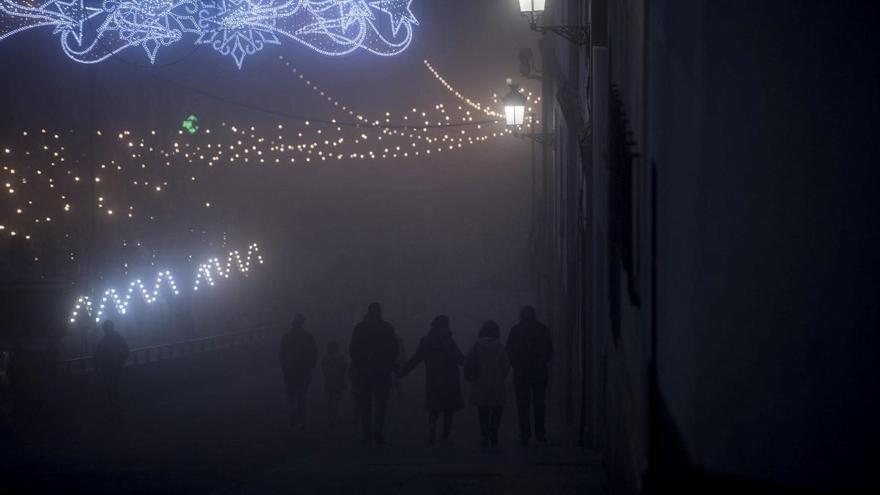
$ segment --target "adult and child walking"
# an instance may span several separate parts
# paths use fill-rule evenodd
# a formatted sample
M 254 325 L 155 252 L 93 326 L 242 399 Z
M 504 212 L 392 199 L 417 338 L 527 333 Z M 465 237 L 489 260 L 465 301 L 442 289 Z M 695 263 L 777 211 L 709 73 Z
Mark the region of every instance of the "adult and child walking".
M 469 402 L 477 408 L 483 446 L 498 446 L 499 428 L 506 400 L 505 383 L 512 367 L 521 445 L 528 445 L 533 430 L 537 442 L 546 442 L 545 421 L 545 395 L 549 377 L 548 366 L 554 354 L 550 330 L 537 320 L 535 309 L 527 305 L 521 310 L 519 322 L 511 328 L 506 344 L 502 346 L 500 326 L 492 321 L 486 321 L 479 330 L 478 339 L 464 355 L 452 335 L 449 318 L 443 314 L 434 318 L 428 331 L 411 357 L 403 359 L 400 340 L 391 324 L 382 318 L 382 307 L 377 303 L 371 303 L 362 321 L 354 327 L 349 347 L 350 365 L 341 353 L 338 342 L 329 342 L 322 364 L 330 425 L 335 425 L 340 399 L 350 378 L 355 400 L 357 421 L 365 444 L 385 444 L 384 429 L 388 398 L 394 377 L 402 378 L 421 365 L 425 366 L 425 406 L 428 416 L 428 442 L 436 444 L 438 424 L 442 420 L 441 439 L 448 441 L 452 430 L 454 415 L 465 407 L 461 384 L 461 374 L 470 384 Z M 281 358 L 285 387 L 291 407 L 291 425 L 302 428 L 305 418 L 305 397 L 317 359 L 315 340 L 304 328 L 304 318 L 297 314 L 291 329 L 282 339 Z

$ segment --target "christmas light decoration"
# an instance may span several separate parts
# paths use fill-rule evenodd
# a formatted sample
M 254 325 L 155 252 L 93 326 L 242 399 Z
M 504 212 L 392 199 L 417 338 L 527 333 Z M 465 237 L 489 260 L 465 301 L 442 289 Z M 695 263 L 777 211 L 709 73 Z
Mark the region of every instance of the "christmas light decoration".
M 189 133 L 194 135 L 198 131 L 199 127 L 197 123 L 198 123 L 198 118 L 194 115 L 190 115 L 182 122 L 181 127 Z
M 233 271 L 233 267 L 236 267 L 240 273 L 246 276 L 250 270 L 251 259 L 255 259 L 258 264 L 262 264 L 263 260 L 259 252 L 259 248 L 256 244 L 252 244 L 248 247 L 246 258 L 243 260 L 238 250 L 228 253 L 225 265 L 221 263 L 219 258 L 213 258 L 199 265 L 193 290 L 197 291 L 202 284 L 206 284 L 210 286 L 215 286 L 214 278 L 215 274 L 218 278 L 228 278 Z
M 96 323 L 107 317 L 108 313 L 112 308 L 117 315 L 124 316 L 133 302 L 133 296 L 140 295 L 140 299 L 147 304 L 152 304 L 160 299 L 160 289 L 166 288 L 171 292 L 165 297 L 180 294 L 169 270 L 158 271 L 152 290 L 148 290 L 140 279 L 130 282 L 126 293 L 122 295 L 112 287 L 107 289 L 102 293 L 100 301 L 96 304 L 90 296 L 82 296 L 78 297 L 69 318 L 70 323 L 75 323 L 82 313 L 94 319 Z M 225 266 L 221 264 L 218 258 L 212 258 L 206 263 L 199 265 L 193 291 L 197 291 L 203 280 L 210 286 L 214 285 L 213 274 L 227 279 L 236 267 L 242 275 L 247 276 L 250 270 L 250 264 L 253 259 L 259 264 L 263 264 L 263 259 L 259 252 L 258 244 L 254 243 L 247 247 L 247 256 L 243 260 L 238 250 L 233 251 L 228 254 Z
M 458 106 L 438 101 L 401 110 L 393 107 L 362 114 L 327 92 L 283 55 L 278 57 L 294 80 L 327 106 L 328 116 L 259 127 L 252 123 L 221 123 L 209 129 L 192 114 L 175 131 L 92 130 L 96 163 L 93 177 L 88 170 L 93 165 L 82 161 L 79 147 L 83 141 L 80 131 L 36 129 L 0 137 L 0 224 L 0 239 L 39 240 L 26 246 L 40 252 L 39 260 L 50 259 L 48 250 L 59 241 L 65 242 L 64 258 L 77 264 L 76 252 L 83 241 L 81 224 L 98 219 L 106 228 L 119 229 L 130 239 L 162 220 L 162 205 L 173 204 L 178 211 L 201 211 L 192 227 L 198 227 L 214 211 L 221 211 L 226 200 L 205 181 L 221 167 L 260 165 L 306 165 L 330 161 L 404 160 L 447 153 L 512 133 L 488 107 L 458 92 L 427 60 L 424 65 L 439 82 L 462 102 Z M 493 120 L 476 121 L 482 111 Z M 189 133 L 188 124 L 196 124 L 197 133 Z M 92 209 L 97 207 L 99 216 L 92 216 Z M 336 122 L 335 115 L 349 122 Z
M 88 64 L 101 62 L 126 49 L 140 46 L 152 64 L 156 62 L 159 49 L 190 39 L 194 45 L 208 45 L 222 55 L 231 56 L 240 70 L 246 56 L 259 52 L 267 45 L 280 45 L 283 39 L 290 39 L 325 55 L 334 56 L 345 55 L 360 50 L 383 56 L 398 55 L 411 44 L 414 26 L 419 24 L 411 9 L 411 0 L 51 0 L 31 6 L 27 0 L 0 0 L 0 40 L 32 28 L 53 27 L 53 34 L 58 34 L 62 49 L 72 60 Z

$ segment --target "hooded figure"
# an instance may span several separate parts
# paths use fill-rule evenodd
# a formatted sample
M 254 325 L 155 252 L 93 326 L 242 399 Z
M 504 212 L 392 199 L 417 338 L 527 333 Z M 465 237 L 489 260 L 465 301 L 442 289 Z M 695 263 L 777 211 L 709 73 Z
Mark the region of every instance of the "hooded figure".
M 464 358 L 450 331 L 448 316 L 440 315 L 433 320 L 428 334 L 422 338 L 416 351 L 402 369 L 401 374 L 405 375 L 424 361 L 426 372 L 426 409 L 429 413 L 429 442 L 433 443 L 436 436 L 436 422 L 442 412 L 444 419 L 443 439 L 450 436 L 453 413 L 463 408 L 463 402 L 460 383 L 459 365 L 463 364 Z
M 368 444 L 374 441 L 378 444 L 384 444 L 384 422 L 389 390 L 391 383 L 391 374 L 394 368 L 398 353 L 398 345 L 395 331 L 392 325 L 383 319 L 381 306 L 377 303 L 371 303 L 363 320 L 353 330 L 349 352 L 352 363 L 351 373 L 354 380 L 353 386 L 363 434 L 363 443 Z M 375 417 L 372 413 L 375 404 Z
M 500 340 L 500 327 L 493 321 L 486 321 L 481 328 L 478 335 L 478 340 L 468 354 L 467 360 L 473 362 L 479 369 L 479 376 L 471 385 L 470 402 L 478 407 L 480 426 L 483 445 L 498 445 L 498 431 L 505 401 L 505 383 L 510 367 L 506 351 Z

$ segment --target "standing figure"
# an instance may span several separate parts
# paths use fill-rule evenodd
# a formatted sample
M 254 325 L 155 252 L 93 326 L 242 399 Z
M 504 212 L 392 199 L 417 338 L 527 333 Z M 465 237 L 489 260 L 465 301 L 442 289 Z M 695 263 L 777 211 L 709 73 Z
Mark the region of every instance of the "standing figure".
M 285 388 L 290 407 L 290 426 L 304 428 L 305 424 L 307 394 L 312 376 L 312 372 L 317 362 L 317 348 L 313 336 L 304 327 L 305 317 L 298 313 L 294 317 L 290 330 L 283 336 L 280 351 L 280 360 L 283 372 Z
M 476 373 L 472 379 L 470 400 L 478 409 L 479 424 L 482 437 L 482 445 L 498 446 L 498 432 L 506 398 L 505 383 L 510 367 L 507 353 L 500 341 L 500 329 L 496 322 L 490 320 L 485 322 L 480 329 L 477 341 L 467 356 L 465 369 L 475 369 Z
M 449 440 L 454 413 L 463 408 L 463 403 L 460 382 L 459 366 L 464 363 L 464 357 L 452 336 L 448 316 L 440 315 L 433 320 L 428 334 L 422 338 L 416 351 L 400 372 L 404 376 L 421 363 L 425 362 L 426 374 L 426 408 L 429 414 L 429 442 L 432 446 L 436 440 L 436 426 L 441 413 L 443 417 L 443 440 Z
M 97 346 L 93 357 L 95 366 L 103 382 L 109 403 L 113 408 L 117 408 L 119 404 L 119 384 L 124 366 L 128 358 L 129 350 L 127 342 L 115 329 L 113 321 L 108 320 L 103 323 L 102 329 L 104 334 Z
M 393 326 L 382 318 L 382 310 L 379 303 L 371 303 L 363 320 L 354 328 L 350 344 L 350 354 L 353 370 L 355 394 L 363 436 L 362 441 L 366 444 L 373 442 L 380 445 L 385 443 L 384 434 L 384 426 L 387 402 L 391 383 L 391 373 L 394 368 L 398 352 L 396 334 Z
M 327 351 L 322 363 L 322 367 L 324 378 L 325 390 L 327 395 L 328 415 L 328 420 L 331 427 L 335 427 L 340 402 L 342 394 L 348 387 L 348 363 L 345 357 L 340 352 L 340 344 L 334 340 L 327 344 Z
M 514 382 L 519 423 L 521 445 L 527 445 L 531 435 L 531 406 L 534 410 L 534 427 L 536 439 L 542 443 L 546 443 L 545 422 L 545 395 L 548 382 L 548 364 L 553 356 L 553 346 L 550 331 L 545 325 L 537 321 L 535 309 L 529 305 L 521 309 L 519 323 L 513 326 L 508 337 L 506 348 L 510 362 L 514 371 Z

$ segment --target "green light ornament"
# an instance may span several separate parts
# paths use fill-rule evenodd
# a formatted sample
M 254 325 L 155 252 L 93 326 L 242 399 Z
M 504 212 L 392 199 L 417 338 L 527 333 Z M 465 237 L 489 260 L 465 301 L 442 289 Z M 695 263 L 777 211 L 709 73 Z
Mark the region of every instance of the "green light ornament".
M 198 118 L 194 115 L 190 115 L 183 121 L 181 127 L 191 134 L 195 134 L 199 129 L 198 122 Z

